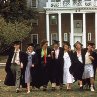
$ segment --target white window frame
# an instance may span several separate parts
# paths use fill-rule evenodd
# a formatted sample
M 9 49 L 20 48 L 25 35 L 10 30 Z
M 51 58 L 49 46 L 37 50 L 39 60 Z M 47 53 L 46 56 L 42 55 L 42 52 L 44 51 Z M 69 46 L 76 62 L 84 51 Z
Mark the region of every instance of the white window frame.
M 66 33 L 64 33 L 64 41 L 68 41 L 68 34 Z
M 53 44 L 53 40 L 57 40 L 58 38 L 58 33 L 51 33 L 51 46 Z M 56 35 L 56 39 L 53 39 L 53 35 Z
M 37 37 L 37 45 L 38 43 L 38 34 L 31 34 L 31 43 L 33 43 L 33 35 L 36 35 Z
M 88 35 L 88 41 L 91 41 L 91 32 L 89 32 Z

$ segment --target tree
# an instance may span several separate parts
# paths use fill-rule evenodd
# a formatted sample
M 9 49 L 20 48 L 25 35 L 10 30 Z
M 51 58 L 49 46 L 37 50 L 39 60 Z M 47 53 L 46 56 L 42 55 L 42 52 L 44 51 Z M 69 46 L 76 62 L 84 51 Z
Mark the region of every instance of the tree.
M 14 41 L 16 40 L 20 40 L 21 41 L 26 38 L 29 34 L 29 31 L 30 33 L 32 28 L 28 21 L 24 20 L 26 21 L 21 22 L 17 22 L 17 21 L 13 23 L 9 22 L 8 23 L 3 19 L 5 18 L 0 17 L 0 37 L 1 47 L 4 47 L 4 45 L 8 45 Z
M 0 3 L 0 12 L 3 17 L 8 21 L 13 21 L 11 22 L 18 21 L 22 21 L 23 19 L 30 20 L 33 18 L 36 18 L 37 12 L 38 11 L 34 11 L 34 10 L 30 8 L 29 10 L 27 7 L 27 5 L 26 0 L 1 0 Z

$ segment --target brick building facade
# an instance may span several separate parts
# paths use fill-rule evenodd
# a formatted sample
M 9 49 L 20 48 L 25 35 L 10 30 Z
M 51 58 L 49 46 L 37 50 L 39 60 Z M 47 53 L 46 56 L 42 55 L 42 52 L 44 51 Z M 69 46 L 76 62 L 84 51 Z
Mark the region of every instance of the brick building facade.
M 52 45 L 52 40 L 56 40 L 55 39 L 60 41 L 60 46 L 62 46 L 62 41 L 69 41 L 71 45 L 71 48 L 74 49 L 73 45 L 76 41 L 80 41 L 83 45 L 85 48 L 87 44 L 87 42 L 94 42 L 95 44 L 96 50 L 97 48 L 97 0 L 28 0 L 27 5 L 28 6 L 33 7 L 34 9 L 38 11 L 38 18 L 37 20 L 33 20 L 33 30 L 32 30 L 30 38 L 31 42 L 38 43 L 36 44 L 40 43 L 41 40 L 45 38 L 48 40 L 48 44 L 51 45 Z

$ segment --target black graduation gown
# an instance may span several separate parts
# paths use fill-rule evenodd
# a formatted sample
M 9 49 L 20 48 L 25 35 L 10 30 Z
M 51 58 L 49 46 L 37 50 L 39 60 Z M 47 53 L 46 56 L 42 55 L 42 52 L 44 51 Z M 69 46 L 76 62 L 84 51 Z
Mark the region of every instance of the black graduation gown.
M 72 56 L 71 58 L 72 63 L 70 69 L 70 73 L 74 76 L 75 80 L 82 80 L 82 78 L 84 70 L 85 58 L 85 53 L 83 48 L 81 51 L 82 60 L 83 62 L 82 64 L 78 59 L 76 50 L 73 54 L 73 58 Z
M 38 78 L 38 68 L 37 64 L 38 66 L 38 61 L 36 53 L 36 51 L 34 55 L 32 55 L 32 64 L 34 64 L 34 67 L 31 67 L 30 71 L 31 73 L 31 77 L 32 81 L 31 79 L 31 85 L 37 87 L 38 89 L 39 85 L 38 87 L 38 80 L 37 82 Z
M 63 59 L 64 49 L 60 47 L 59 48 L 59 52 L 58 59 L 55 58 L 55 51 L 53 48 L 52 51 L 54 52 L 52 56 L 51 70 L 51 81 L 52 83 L 56 83 L 57 85 L 61 85 L 63 82 Z
M 91 55 L 93 56 L 94 60 L 92 61 L 93 65 L 94 73 L 94 80 L 95 78 L 97 65 L 97 52 L 93 51 Z
M 11 67 L 11 63 L 14 53 L 14 48 L 11 52 L 10 50 L 8 57 L 5 68 L 6 74 L 7 72 L 5 79 L 4 84 L 10 86 L 15 86 L 15 80 L 17 80 L 13 78 L 16 78 L 14 76 L 16 75 L 13 75 L 13 74 L 10 67 Z M 27 63 L 26 58 L 27 60 L 26 55 L 27 54 L 21 51 L 19 52 L 20 62 L 24 63 L 23 64 L 23 68 L 21 70 L 21 83 L 24 87 L 25 84 L 24 79 L 24 73 L 26 66 L 26 61 Z
M 42 49 L 38 49 L 36 52 L 37 62 L 36 69 L 35 73 L 36 77 L 35 76 L 36 82 L 33 84 L 38 88 L 41 86 L 47 85 L 49 81 L 49 71 L 50 73 L 49 69 L 51 61 L 51 51 L 48 47 L 47 49 L 47 54 L 46 61 L 46 65 L 44 62 L 44 57 L 45 56 L 41 57 L 41 53 Z

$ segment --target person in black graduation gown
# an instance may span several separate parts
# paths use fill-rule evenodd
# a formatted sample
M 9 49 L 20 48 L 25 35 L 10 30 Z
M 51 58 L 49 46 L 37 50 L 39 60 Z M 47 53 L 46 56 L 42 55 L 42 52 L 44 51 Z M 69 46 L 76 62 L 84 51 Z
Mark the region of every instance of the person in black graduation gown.
M 36 50 L 37 57 L 38 61 L 37 68 L 37 72 L 38 76 L 37 74 L 37 80 L 36 84 L 38 87 L 43 86 L 43 87 L 44 92 L 47 88 L 47 87 L 49 80 L 49 74 L 50 70 L 49 72 L 49 67 L 51 60 L 51 51 L 49 47 L 48 49 L 48 41 L 44 39 L 41 41 L 41 48 Z
M 59 86 L 61 89 L 61 87 L 63 83 L 63 59 L 64 49 L 60 47 L 59 46 L 59 41 L 55 40 L 54 39 L 53 47 L 51 53 L 52 58 L 51 69 L 51 76 L 52 76 L 51 80 L 52 86 L 52 90 L 55 90 L 56 86 Z
M 76 50 L 74 52 L 74 58 L 72 60 L 72 64 L 70 68 L 70 72 L 74 77 L 76 81 L 77 79 L 80 87 L 80 90 L 83 90 L 83 87 L 82 78 L 84 70 L 85 58 L 84 53 L 85 55 L 84 49 L 81 47 L 83 46 L 78 40 L 74 45 L 74 46 Z
M 5 68 L 5 70 L 7 74 L 5 78 L 4 84 L 10 86 L 16 86 L 16 92 L 18 93 L 19 92 L 20 84 L 21 82 L 25 82 L 24 81 L 23 77 L 24 79 L 24 75 L 23 75 L 25 70 L 26 64 L 26 54 L 20 50 L 21 41 L 20 43 L 20 41 L 17 41 L 13 42 L 13 50 L 12 48 L 10 52 L 9 50 L 9 53 Z

